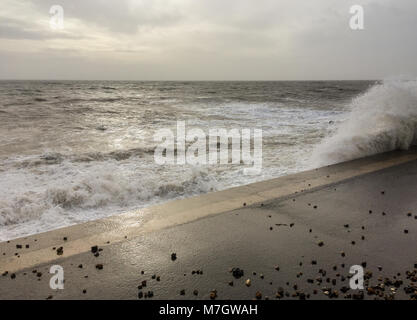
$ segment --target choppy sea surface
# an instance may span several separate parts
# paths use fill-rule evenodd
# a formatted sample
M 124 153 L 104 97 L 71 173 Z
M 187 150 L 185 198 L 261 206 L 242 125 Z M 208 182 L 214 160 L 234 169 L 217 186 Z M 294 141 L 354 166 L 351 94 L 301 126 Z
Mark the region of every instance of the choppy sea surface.
M 317 166 L 338 162 L 398 148 L 407 148 L 416 141 L 416 82 L 337 81 L 333 82 L 146 82 L 80 81 L 0 81 L 0 240 L 6 240 L 91 220 L 166 201 L 233 187 L 297 172 Z M 197 166 L 187 165 L 158 165 L 154 160 L 154 149 L 160 143 L 153 139 L 157 129 L 170 128 L 175 132 L 177 121 L 185 121 L 186 129 L 200 128 L 207 132 L 210 128 L 263 129 L 263 169 L 259 175 L 243 175 L 244 166 L 237 164 Z

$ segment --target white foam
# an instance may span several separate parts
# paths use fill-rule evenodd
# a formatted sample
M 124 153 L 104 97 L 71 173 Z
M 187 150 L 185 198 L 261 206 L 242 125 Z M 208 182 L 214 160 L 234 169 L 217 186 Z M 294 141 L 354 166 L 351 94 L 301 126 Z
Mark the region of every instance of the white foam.
M 351 111 L 347 118 L 334 133 L 327 137 L 315 148 L 312 158 L 313 167 L 317 167 L 341 162 L 390 151 L 400 149 L 406 149 L 417 143 L 417 81 L 387 80 L 371 87 L 368 91 L 354 99 L 351 104 Z

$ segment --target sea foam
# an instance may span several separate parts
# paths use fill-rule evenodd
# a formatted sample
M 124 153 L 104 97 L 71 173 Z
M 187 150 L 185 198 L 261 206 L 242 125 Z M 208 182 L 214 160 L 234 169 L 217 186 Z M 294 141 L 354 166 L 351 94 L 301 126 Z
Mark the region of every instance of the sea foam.
M 315 149 L 312 156 L 312 163 L 314 167 L 323 166 L 395 150 L 406 150 L 417 143 L 417 80 L 387 80 L 373 86 L 366 92 L 353 99 L 350 106 L 351 110 L 346 120 L 340 124 L 337 130 L 324 139 Z

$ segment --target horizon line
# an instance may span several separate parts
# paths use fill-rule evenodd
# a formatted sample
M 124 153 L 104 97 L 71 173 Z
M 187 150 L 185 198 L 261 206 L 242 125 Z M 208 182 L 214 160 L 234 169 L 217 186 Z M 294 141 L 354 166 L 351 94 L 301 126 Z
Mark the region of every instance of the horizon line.
M 383 79 L 307 79 L 277 80 L 260 80 L 262 79 L 254 80 L 246 80 L 248 79 L 242 80 L 182 80 L 178 79 L 174 80 L 156 80 L 124 79 L 8 79 L 0 79 L 0 81 L 109 81 L 130 82 L 128 81 L 135 82 L 320 82 L 343 81 L 383 81 Z

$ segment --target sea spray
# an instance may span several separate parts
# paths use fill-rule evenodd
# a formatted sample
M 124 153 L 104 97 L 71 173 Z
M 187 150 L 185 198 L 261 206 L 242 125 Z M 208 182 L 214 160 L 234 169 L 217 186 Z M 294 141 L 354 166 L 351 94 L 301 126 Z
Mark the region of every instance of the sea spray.
M 367 91 L 352 100 L 350 113 L 345 121 L 343 121 L 335 132 L 327 137 L 315 148 L 312 158 L 312 163 L 314 167 L 332 164 L 399 149 L 405 150 L 416 144 L 417 140 L 417 81 L 396 80 L 392 81 L 387 80 L 373 86 Z

